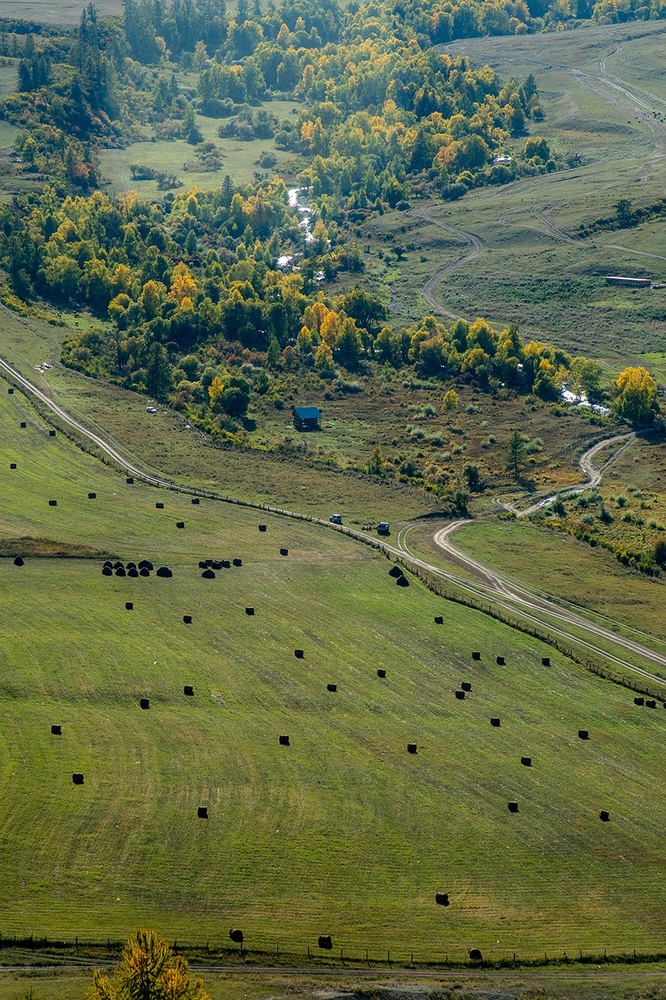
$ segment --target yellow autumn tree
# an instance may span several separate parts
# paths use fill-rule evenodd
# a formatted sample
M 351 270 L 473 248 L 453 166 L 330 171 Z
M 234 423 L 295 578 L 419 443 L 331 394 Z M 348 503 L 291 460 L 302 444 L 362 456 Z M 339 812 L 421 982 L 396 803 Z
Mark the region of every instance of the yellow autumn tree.
M 180 304 L 184 298 L 188 297 L 191 301 L 196 297 L 197 289 L 197 285 L 188 268 L 184 263 L 180 262 L 174 269 L 172 273 L 169 293 L 169 297 Z
M 210 1000 L 202 980 L 191 973 L 185 957 L 175 954 L 168 942 L 159 938 L 153 930 L 139 930 L 126 941 L 113 980 L 107 974 L 97 970 L 93 973 L 93 983 L 88 995 L 89 1000 Z
M 633 424 L 647 423 L 652 419 L 657 403 L 657 387 L 655 381 L 647 370 L 643 367 L 627 367 L 619 376 L 615 384 L 616 391 L 615 408 L 616 414 Z

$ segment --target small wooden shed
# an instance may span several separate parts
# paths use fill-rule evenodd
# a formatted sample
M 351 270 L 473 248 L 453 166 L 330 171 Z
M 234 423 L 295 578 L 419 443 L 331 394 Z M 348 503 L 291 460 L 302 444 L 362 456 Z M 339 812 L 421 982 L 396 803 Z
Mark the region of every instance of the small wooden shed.
M 308 407 L 293 407 L 293 422 L 296 429 L 301 431 L 320 430 L 321 411 L 316 407 L 310 406 Z

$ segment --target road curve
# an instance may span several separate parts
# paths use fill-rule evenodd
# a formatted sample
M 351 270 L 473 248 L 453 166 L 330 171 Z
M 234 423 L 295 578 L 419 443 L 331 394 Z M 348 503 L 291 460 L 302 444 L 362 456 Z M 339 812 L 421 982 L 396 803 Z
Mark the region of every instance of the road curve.
M 457 260 L 444 266 L 433 274 L 423 287 L 422 294 L 435 313 L 456 320 L 460 318 L 459 314 L 450 311 L 443 307 L 435 298 L 433 292 L 436 285 L 440 283 L 442 279 L 460 269 L 480 256 L 484 249 L 484 243 L 479 237 L 443 222 L 435 217 L 427 207 L 418 211 L 412 210 L 409 214 L 425 221 L 464 241 L 469 251 Z

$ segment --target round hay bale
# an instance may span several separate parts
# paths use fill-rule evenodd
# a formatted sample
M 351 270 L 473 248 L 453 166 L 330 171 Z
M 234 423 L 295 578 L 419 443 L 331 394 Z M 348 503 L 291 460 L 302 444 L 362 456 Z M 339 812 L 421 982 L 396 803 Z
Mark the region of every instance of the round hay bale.
M 127 576 L 133 578 L 138 578 L 139 575 L 139 571 L 135 568 L 137 567 L 133 567 L 128 570 L 127 571 Z
M 547 666 L 551 666 L 551 661 L 550 657 L 542 657 L 541 661 L 542 665 Z
M 126 483 L 132 485 L 130 484 L 134 484 L 134 478 L 132 477 L 126 477 Z
M 203 560 L 200 560 L 198 564 L 199 568 L 202 569 L 206 569 L 208 565 L 207 561 Z
M 290 746 L 290 739 L 288 735 L 280 735 L 279 738 L 279 744 L 283 746 Z
M 186 624 L 191 624 L 192 622 L 192 616 L 187 614 L 183 616 L 183 622 Z
M 498 656 L 497 655 L 496 660 L 497 665 L 505 665 L 505 657 L 503 656 Z
M 408 743 L 407 745 L 407 749 L 408 753 L 412 754 L 416 754 L 417 752 L 417 744 L 413 743 Z
M 8 394 L 14 394 L 14 388 L 10 387 L 9 389 L 8 387 Z
M 521 758 L 521 764 L 527 767 L 531 767 L 532 761 L 531 757 L 524 756 L 522 757 Z
M 136 564 L 132 561 L 125 563 L 125 568 L 128 570 L 134 568 L 136 568 Z
M 655 700 L 650 699 L 645 702 L 646 707 L 653 709 L 656 709 L 657 705 Z
M 115 570 L 115 575 L 119 577 L 125 577 L 126 575 L 126 570 L 122 566 Z
M 214 561 L 211 559 L 207 559 L 206 562 L 206 566 L 214 568 L 213 563 Z
M 164 509 L 164 503 L 162 502 L 156 502 L 155 507 L 157 509 Z
M 191 503 L 194 505 L 199 505 L 200 503 L 200 498 L 196 497 L 194 497 L 191 499 Z
M 51 727 L 51 733 L 54 735 L 61 735 L 62 733 L 62 728 L 60 724 L 52 724 Z
M 581 740 L 588 740 L 589 738 L 589 732 L 586 730 L 578 730 L 578 735 Z
M 382 668 L 378 668 L 377 671 L 377 676 L 380 678 L 385 678 L 386 676 L 386 669 Z
M 389 576 L 396 579 L 404 575 L 402 570 L 398 565 L 394 565 L 389 569 L 388 574 Z
M 405 576 L 398 577 L 395 582 L 397 586 L 402 587 L 409 587 L 409 582 Z
M 76 772 L 72 774 L 72 780 L 75 785 L 80 785 L 84 784 L 84 777 L 83 773 L 76 773 Z
M 105 560 L 103 564 L 103 567 L 113 568 L 113 565 L 110 560 Z
M 242 930 L 235 928 L 229 930 L 229 938 L 235 943 L 243 944 L 244 936 Z
M 472 686 L 471 682 L 462 682 L 461 685 L 461 689 L 465 692 L 471 692 L 472 688 Z
M 48 501 L 48 505 L 52 507 L 58 506 L 57 505 L 57 501 L 53 499 Z
M 214 571 L 210 569 L 206 569 L 201 574 L 202 578 L 207 579 L 215 579 L 216 575 Z
M 126 610 L 133 610 L 134 607 L 133 602 L 126 602 L 125 605 Z
M 600 817 L 601 821 L 606 822 L 610 821 L 610 816 L 608 811 L 606 810 L 601 810 L 600 813 Z
M 443 624 L 443 616 L 435 616 L 433 621 L 437 624 Z
M 238 558 L 235 558 L 231 561 L 233 562 L 233 566 L 238 567 L 242 566 L 242 559 Z
M 12 470 L 15 470 L 17 467 L 17 463 L 10 463 L 9 467 L 11 471 Z
M 330 692 L 337 692 L 337 684 L 333 683 L 328 683 L 327 686 L 327 690 Z
M 245 610 L 246 615 L 253 616 L 255 615 L 255 611 L 254 607 L 246 607 Z
M 445 906 L 449 906 L 449 897 L 448 893 L 436 892 L 435 896 L 435 900 L 438 905 Z
M 150 707 L 150 703 L 148 698 L 140 698 L 140 708 L 143 710 L 148 710 Z
M 461 690 L 457 690 L 456 689 L 455 694 L 456 699 L 460 700 L 464 700 L 465 698 L 465 692 Z
M 211 560 L 210 563 L 211 568 L 215 570 L 219 570 L 223 568 L 223 564 L 222 561 L 216 560 Z
M 181 521 L 177 522 L 176 523 L 176 528 L 179 529 L 184 529 L 185 525 L 185 523 Z
M 472 660 L 479 661 L 481 660 L 481 653 L 478 651 L 473 651 L 471 655 L 472 656 Z
M 148 568 L 144 567 L 139 570 L 139 576 L 144 577 L 149 577 L 150 575 L 150 571 Z
M 280 548 L 280 555 L 283 556 L 288 556 L 288 548 Z
M 304 650 L 300 649 L 294 649 L 294 654 L 296 658 L 304 658 Z
M 508 804 L 508 808 L 509 812 L 513 813 L 517 813 L 519 811 L 518 808 L 518 803 L 514 801 L 509 801 Z
M 220 568 L 228 569 L 231 565 L 229 560 L 221 560 L 219 569 Z
M 634 698 L 634 704 L 638 706 L 643 706 L 644 704 L 644 698 L 639 696 Z
M 21 429 L 25 429 L 27 427 L 27 423 L 25 421 L 21 421 L 20 423 L 20 427 Z
M 483 960 L 481 951 L 477 948 L 469 949 L 469 956 L 470 960 L 480 962 Z
M 49 432 L 49 436 L 51 437 L 55 437 L 56 435 L 56 431 L 54 430 L 50 430 Z
M 173 573 L 169 568 L 165 566 L 160 566 L 156 572 L 156 576 L 163 578 L 169 578 L 173 577 Z
M 113 568 L 116 570 L 120 568 L 124 568 L 124 564 L 120 561 L 116 561 L 113 565 Z
M 200 806 L 199 808 L 198 806 L 198 818 L 204 819 L 208 819 L 208 811 L 207 807 Z
M 153 565 L 151 561 L 144 559 L 138 563 L 138 568 L 141 569 L 145 568 L 152 572 L 153 568 Z
M 13 562 L 15 566 L 20 567 L 24 565 L 24 561 L 22 557 L 18 554 L 13 561 Z
M 97 496 L 96 492 L 88 492 L 88 499 L 95 499 L 98 497 Z
M 266 532 L 267 530 L 267 525 L 265 524 L 259 524 L 258 529 L 261 532 Z
M 193 697 L 194 695 L 194 689 L 192 685 L 185 685 L 184 688 L 184 695 L 189 697 Z
M 491 717 L 490 722 L 492 727 L 494 727 L 499 728 L 501 724 L 500 722 L 500 718 L 498 717 Z
M 112 576 L 113 575 L 113 571 L 111 567 L 109 566 L 104 566 L 102 569 L 102 575 L 108 576 Z
M 330 935 L 320 935 L 318 938 L 318 944 L 319 948 L 326 950 L 331 950 L 333 946 L 332 939 Z

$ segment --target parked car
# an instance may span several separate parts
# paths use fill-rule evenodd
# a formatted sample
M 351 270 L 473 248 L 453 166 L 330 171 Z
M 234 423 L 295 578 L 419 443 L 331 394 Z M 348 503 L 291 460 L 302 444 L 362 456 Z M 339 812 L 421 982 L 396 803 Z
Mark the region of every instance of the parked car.
M 146 412 L 152 414 L 157 413 L 157 409 L 155 407 L 149 406 L 147 407 L 146 408 Z
M 342 525 L 343 521 L 342 519 L 342 515 L 338 514 L 332 514 L 329 518 L 330 522 L 335 524 Z
M 390 526 L 389 522 L 379 522 L 376 527 L 377 533 L 380 535 L 390 535 Z

